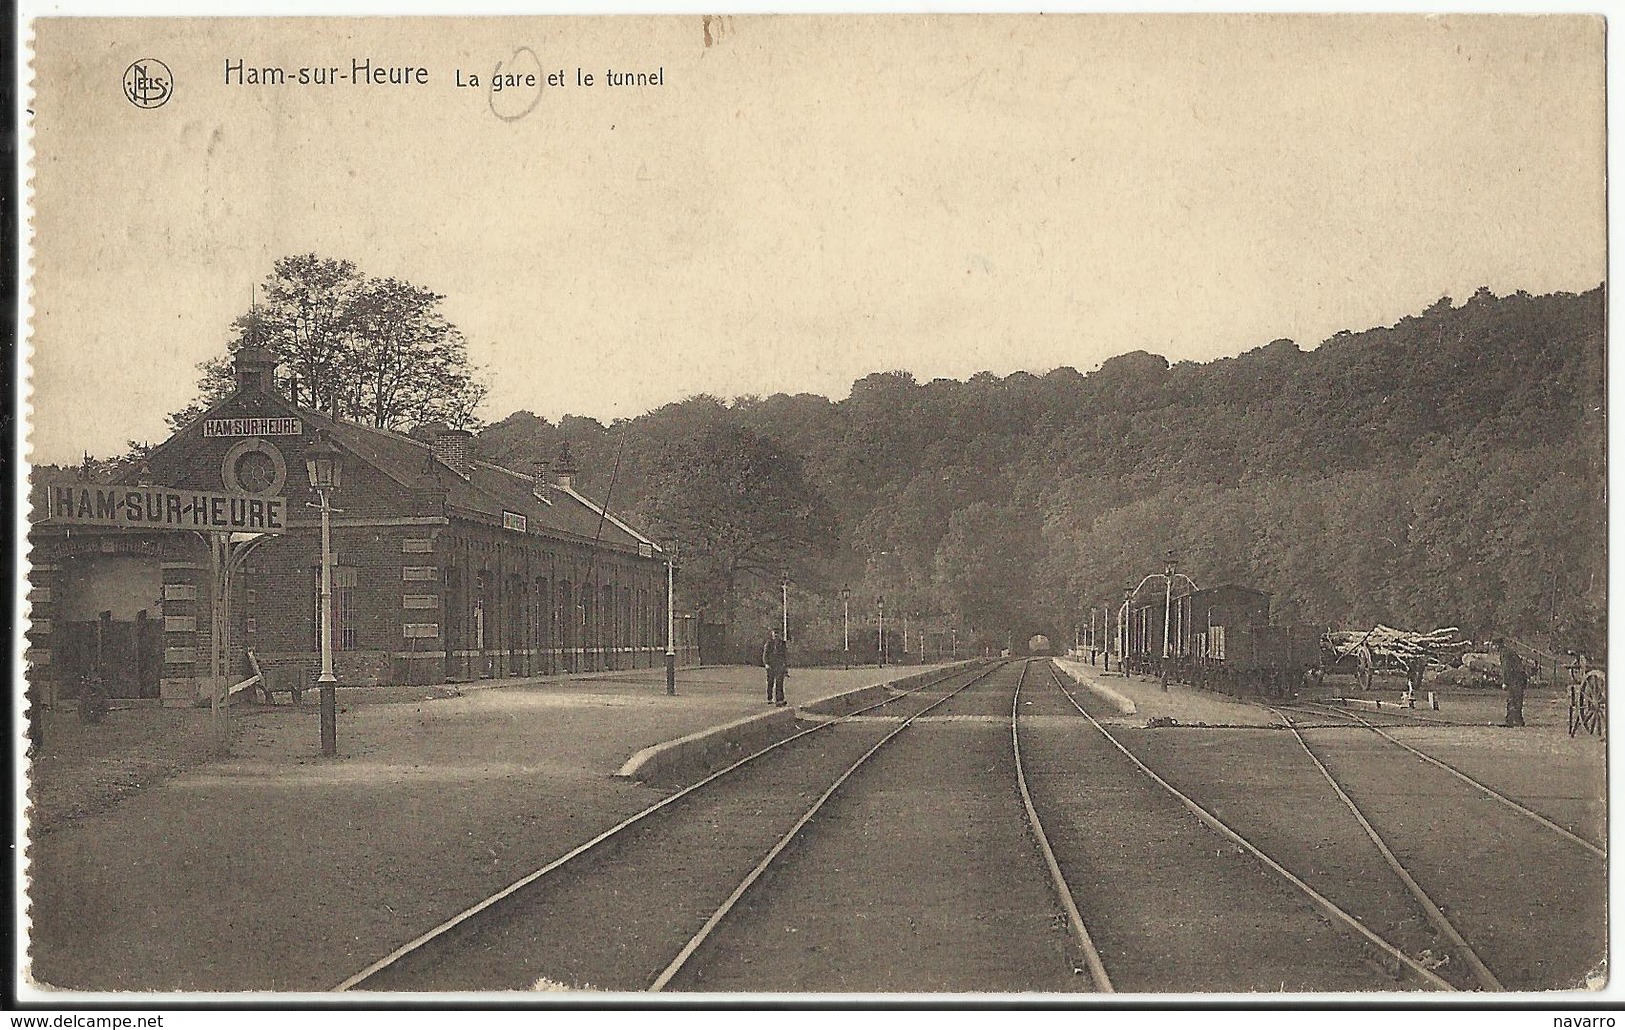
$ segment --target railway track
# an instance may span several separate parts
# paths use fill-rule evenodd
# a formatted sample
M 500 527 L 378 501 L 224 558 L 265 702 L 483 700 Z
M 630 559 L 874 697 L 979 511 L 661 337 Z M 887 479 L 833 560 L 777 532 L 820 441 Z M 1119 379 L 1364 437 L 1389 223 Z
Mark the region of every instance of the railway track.
M 1335 900 L 1324 890 L 1309 881 L 1319 877 L 1299 875 L 1271 853 L 1274 849 L 1255 840 L 1257 826 L 1244 833 L 1212 811 L 1215 806 L 1202 804 L 1190 789 L 1181 789 L 1122 739 L 1123 731 L 1115 733 L 1091 714 L 1075 692 L 1069 689 L 1050 665 L 1048 672 L 1055 686 L 1119 756 L 1131 764 L 1137 775 L 1146 779 L 1236 852 L 1249 856 L 1276 881 L 1307 902 L 1339 932 L 1356 941 L 1392 975 L 1423 988 L 1449 991 L 1458 989 L 1458 984 L 1438 973 L 1430 960 L 1416 955 L 1373 929 L 1364 913 L 1350 911 L 1350 899 Z M 1232 954 L 1249 943 L 1242 937 L 1225 942 Z M 1362 986 L 1340 985 L 1341 989 L 1374 989 L 1381 985 L 1368 981 Z M 1225 807 L 1227 816 L 1238 809 L 1232 802 Z M 1247 735 L 1249 740 L 1260 740 L 1268 735 Z M 1307 989 L 1339 989 L 1319 985 Z M 1189 738 L 1191 731 L 1182 731 L 1179 736 Z M 1236 919 L 1237 925 L 1246 925 L 1242 919 Z
M 1471 722 L 1426 714 L 1425 710 L 1385 706 L 1379 708 L 1359 709 L 1374 721 L 1386 720 L 1380 724 L 1397 726 L 1422 724 L 1445 727 L 1460 727 L 1486 724 Z M 1303 700 L 1294 703 L 1328 710 L 1342 716 L 1347 715 L 1355 710 L 1347 699 L 1332 698 L 1321 701 Z M 1332 701 L 1341 702 L 1337 704 L 1328 703 Z
M 1003 770 L 989 763 L 985 776 L 1009 775 L 1018 791 L 1029 840 L 1043 861 L 1052 897 L 1060 906 L 1055 930 L 1065 933 L 1075 970 L 1098 992 L 1119 989 L 1111 967 L 1132 990 L 1184 990 L 1350 990 L 1389 986 L 1383 964 L 1360 961 L 1372 952 L 1402 968 L 1419 985 L 1450 990 L 1453 984 L 1361 927 L 1360 922 L 1278 868 L 1272 874 L 1236 860 L 1226 847 L 1213 851 L 1215 820 L 1194 820 L 1165 799 L 1160 808 L 1135 791 L 1137 773 L 1124 774 L 1123 760 L 1133 755 L 1096 744 L 1080 718 L 1093 715 L 1051 675 L 1050 699 L 1027 690 L 1032 663 L 1023 663 L 1005 710 L 1009 736 Z M 861 963 L 876 952 L 874 930 L 857 922 L 863 905 L 882 906 L 919 889 L 907 876 L 882 878 L 879 891 L 832 911 L 822 891 L 831 885 L 819 872 L 842 860 L 873 868 L 920 870 L 919 859 L 897 845 L 864 847 L 864 829 L 895 820 L 904 800 L 923 805 L 961 788 L 937 763 L 921 761 L 930 745 L 919 735 L 914 755 L 892 750 L 889 767 L 866 773 L 891 784 L 923 769 L 931 775 L 928 789 L 896 799 L 871 786 L 855 795 L 774 873 L 775 878 L 744 918 L 729 925 L 692 968 L 662 983 L 727 990 L 786 990 L 786 982 L 746 967 L 753 956 L 776 973 L 802 963 L 787 933 L 816 928 L 820 920 L 848 920 L 848 947 Z M 971 850 L 954 840 L 947 849 L 924 862 L 932 877 L 951 882 Z M 788 984 L 788 989 L 829 989 L 829 975 L 842 973 L 839 959 L 817 962 L 820 978 Z M 1017 831 L 1006 821 L 1001 837 L 1006 877 L 1016 880 Z M 938 731 L 950 724 L 988 727 L 989 714 L 935 715 Z M 1146 873 L 1171 855 L 1185 856 L 1190 864 L 1172 872 L 1175 885 Z M 1130 801 L 1125 806 L 1081 807 L 1076 800 L 1111 792 Z M 894 931 L 906 921 L 906 907 L 893 906 L 885 925 Z M 1086 749 L 1094 775 L 1080 779 L 1075 773 Z M 1233 925 L 1270 928 L 1237 941 Z M 952 809 L 945 806 L 933 825 L 953 827 Z M 1064 695 L 1072 711 L 1063 716 L 1048 700 Z M 962 926 L 947 936 L 964 947 L 966 935 Z M 962 749 L 990 763 L 967 739 Z M 892 984 L 890 989 L 920 989 L 920 983 Z M 907 946 L 907 938 L 890 941 L 893 952 Z M 1052 840 L 1050 824 L 1064 831 Z M 1232 832 L 1225 840 L 1247 844 Z M 991 830 L 981 840 L 993 846 Z
M 664 798 L 394 950 L 337 984 L 335 990 L 455 990 L 526 989 L 543 976 L 562 976 L 562 982 L 618 990 L 639 990 L 652 983 L 636 969 L 641 955 L 660 948 L 687 912 L 626 912 L 613 940 L 578 940 L 576 928 L 593 925 L 594 914 L 658 881 L 693 872 L 710 879 L 718 870 L 674 870 L 640 855 L 639 840 L 677 825 L 691 830 L 689 846 L 702 853 L 709 847 L 721 866 L 737 861 L 790 798 L 798 797 L 797 780 L 779 782 L 767 768 L 799 750 L 803 776 L 815 780 L 832 770 L 848 768 L 854 750 L 871 753 L 920 715 L 995 672 L 997 665 L 976 669 L 954 669 L 909 691 L 801 731 Z M 895 715 L 899 724 L 874 745 L 875 725 L 860 725 L 862 716 Z M 851 727 L 853 740 L 829 741 L 841 727 Z M 718 788 L 733 787 L 733 797 Z M 573 968 L 587 975 L 570 977 Z
M 1503 792 L 1494 788 L 1432 754 L 1398 739 L 1385 731 L 1390 728 L 1406 725 L 1407 719 L 1401 715 L 1400 721 L 1386 724 L 1315 702 L 1305 702 L 1280 708 L 1309 713 L 1321 718 L 1331 716 L 1343 720 L 1342 725 L 1357 726 L 1369 730 L 1388 743 L 1445 773 L 1600 859 L 1606 861 L 1607 853 L 1603 845 L 1563 826 Z M 1446 722 L 1441 720 L 1427 720 L 1430 724 L 1458 728 L 1467 724 Z M 1331 728 L 1321 724 L 1313 728 Z
M 1396 717 L 1392 724 L 1322 705 L 1300 704 L 1269 708 L 1291 734 L 1222 735 L 1195 728 L 1176 734 L 1122 728 L 1117 734 L 1143 761 L 1361 921 L 1462 990 L 1508 991 L 1582 989 L 1594 983 L 1607 950 L 1606 850 L 1559 821 L 1576 800 L 1559 792 L 1526 803 L 1394 734 L 1448 752 L 1447 742 L 1464 730 L 1477 763 L 1538 761 L 1538 745 L 1466 723 Z M 1283 741 L 1303 758 L 1305 773 L 1293 773 Z M 1328 800 L 1348 814 L 1341 824 L 1329 814 Z M 1314 791 L 1304 777 L 1318 778 L 1323 788 Z
M 922 715 L 919 728 L 838 783 L 819 800 L 830 805 L 789 833 L 711 919 L 657 986 L 728 991 L 819 990 L 1133 990 L 1137 991 L 1366 990 L 1389 985 L 1387 973 L 1369 954 L 1403 963 L 1403 953 L 1360 931 L 1357 919 L 1333 927 L 1319 907 L 1273 875 L 1241 860 L 1206 826 L 1126 768 L 1125 757 L 1089 731 L 1087 706 L 1029 672 L 1053 667 L 1026 661 L 945 702 L 959 711 Z M 1053 958 L 1032 921 L 1048 908 L 1048 935 L 1064 942 L 1072 979 L 1012 979 Z M 1417 982 L 1447 990 L 1451 985 L 1416 965 Z M 855 883 L 830 874 L 845 863 L 863 873 Z M 909 956 L 888 978 L 879 956 Z M 1234 926 L 1258 928 L 1239 941 Z M 829 948 L 839 940 L 838 954 L 807 954 Z M 1004 979 L 965 979 L 975 972 Z
M 1343 725 L 1303 733 L 1306 749 L 1312 739 L 1315 759 L 1371 824 L 1451 919 L 1505 990 L 1578 989 L 1593 981 L 1607 950 L 1607 853 L 1601 844 L 1536 810 L 1537 803 L 1561 809 L 1564 798 L 1519 799 L 1444 760 L 1452 747 L 1463 747 L 1464 758 L 1486 747 L 1496 763 L 1509 768 L 1540 761 L 1542 752 L 1507 747 L 1521 739 L 1509 731 L 1465 726 L 1450 727 L 1383 726 L 1361 716 L 1311 704 L 1293 707 L 1322 720 L 1328 712 L 1341 717 Z M 1429 746 L 1419 748 L 1389 731 L 1397 730 Z
M 1469 943 L 1493 928 L 1446 889 L 1434 865 L 1412 874 L 1414 836 L 1383 825 L 1394 813 L 1371 810 L 1369 784 L 1347 783 L 1337 756 L 1305 738 L 1317 726 L 1353 726 L 1348 719 L 1311 723 L 1277 712 L 1365 837 L 1345 833 L 1320 857 L 1280 842 L 1281 826 L 1227 798 L 1220 807 L 1177 785 L 1147 743 L 1180 735 L 1139 736 L 1132 747 L 1094 716 L 1105 709 L 1068 689 L 1049 662 L 1020 661 L 958 671 L 788 738 L 650 806 L 344 980 L 337 990 L 466 991 L 560 986 L 625 991 L 1205 991 L 1525 988 L 1528 977 Z M 1293 782 L 1308 804 L 1324 805 L 1326 786 L 1310 791 L 1301 772 Z M 1279 746 L 1280 736 L 1248 734 L 1246 747 Z M 1386 876 L 1404 885 L 1404 891 L 1376 886 Z
M 1032 846 L 1050 852 L 1035 812 L 1017 802 L 1016 740 L 1000 724 L 1014 725 L 1013 711 L 1030 663 L 1016 661 L 949 696 L 900 725 L 844 772 L 740 885 L 654 984 L 655 989 L 750 991 L 1109 991 L 1112 987 L 1064 882 L 1051 863 L 1047 877 Z
M 1284 722 L 1311 761 L 1378 851 L 1385 862 L 1424 912 L 1428 921 L 1444 938 L 1470 971 L 1478 987 L 1484 990 L 1499 992 L 1504 990 L 1503 985 L 1445 913 L 1421 886 L 1329 769 L 1290 716 L 1271 706 L 1266 706 Z

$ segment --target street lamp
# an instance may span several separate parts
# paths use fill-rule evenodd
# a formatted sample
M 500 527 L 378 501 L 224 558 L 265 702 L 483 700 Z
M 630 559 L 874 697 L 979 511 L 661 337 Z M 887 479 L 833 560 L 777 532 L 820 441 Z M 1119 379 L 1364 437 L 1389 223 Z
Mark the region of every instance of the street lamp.
M 1171 659 L 1170 639 L 1171 617 L 1171 593 L 1176 567 L 1175 554 L 1171 549 L 1166 555 L 1164 572 L 1165 584 L 1165 610 L 1163 640 L 1163 666 L 1161 672 L 1162 689 L 1166 691 L 1168 687 L 1168 663 Z
M 884 612 L 884 602 L 883 595 L 877 595 L 877 611 L 878 615 L 877 638 L 878 664 L 882 669 L 885 665 L 885 635 Z
M 843 586 L 840 592 L 843 614 L 843 668 L 850 668 L 850 620 L 849 611 L 850 589 Z
M 1119 632 L 1121 647 L 1119 654 L 1119 672 L 1127 676 L 1127 662 L 1130 649 L 1130 627 L 1129 623 L 1131 600 L 1137 588 L 1133 587 L 1126 587 L 1124 591 L 1124 599 L 1119 622 Z
M 666 692 L 668 696 L 675 696 L 676 656 L 674 641 L 674 556 L 672 550 L 667 550 L 667 645 L 665 657 L 666 677 Z
M 1163 656 L 1165 660 L 1171 657 L 1169 638 L 1171 619 L 1171 590 L 1176 568 L 1176 561 L 1171 550 L 1166 557 L 1164 570 L 1165 586 L 1165 613 L 1163 643 Z
M 781 618 L 782 638 L 787 644 L 789 639 L 788 624 L 788 597 L 789 573 L 787 569 L 781 575 L 781 593 L 782 610 Z
M 323 432 L 318 431 L 315 440 L 306 449 L 306 468 L 311 488 L 318 494 L 321 516 L 320 648 L 321 652 L 321 671 L 319 677 L 321 755 L 328 757 L 336 756 L 336 679 L 333 672 L 332 637 L 332 600 L 331 493 L 339 489 L 342 472 L 342 453 Z

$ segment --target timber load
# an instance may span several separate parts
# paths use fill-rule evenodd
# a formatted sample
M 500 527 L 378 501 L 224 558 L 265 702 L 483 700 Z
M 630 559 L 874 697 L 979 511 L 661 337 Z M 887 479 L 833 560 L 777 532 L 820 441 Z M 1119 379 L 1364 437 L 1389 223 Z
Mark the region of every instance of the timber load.
M 1339 660 L 1353 654 L 1364 668 L 1405 668 L 1418 657 L 1425 660 L 1432 671 L 1458 665 L 1462 654 L 1472 645 L 1469 641 L 1462 639 L 1458 627 L 1446 627 L 1423 633 L 1402 630 L 1379 624 L 1366 631 L 1333 631 L 1326 634 L 1324 640 L 1325 648 Z

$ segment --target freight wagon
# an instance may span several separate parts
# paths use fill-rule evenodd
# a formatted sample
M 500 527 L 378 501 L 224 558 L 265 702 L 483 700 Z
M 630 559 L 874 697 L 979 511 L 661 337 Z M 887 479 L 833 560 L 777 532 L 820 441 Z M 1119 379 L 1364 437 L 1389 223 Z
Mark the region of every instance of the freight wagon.
M 1198 590 L 1183 584 L 1169 593 L 1152 591 L 1139 595 L 1128 604 L 1127 659 L 1130 671 L 1219 690 L 1229 694 L 1288 695 L 1302 682 L 1306 672 L 1320 665 L 1320 633 L 1315 627 L 1299 624 L 1278 627 L 1270 622 L 1270 593 L 1234 584 Z

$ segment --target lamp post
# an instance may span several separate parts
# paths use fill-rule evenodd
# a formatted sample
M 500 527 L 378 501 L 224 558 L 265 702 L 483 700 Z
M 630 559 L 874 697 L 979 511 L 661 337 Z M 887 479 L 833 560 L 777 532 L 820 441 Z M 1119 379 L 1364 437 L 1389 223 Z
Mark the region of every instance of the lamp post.
M 781 627 L 782 631 L 781 637 L 787 644 L 789 639 L 788 624 L 788 596 L 789 574 L 787 570 L 781 574 Z
M 882 668 L 886 665 L 885 644 L 884 601 L 883 595 L 877 595 L 877 611 L 878 615 L 877 638 L 878 664 Z
M 840 592 L 843 616 L 843 668 L 850 668 L 850 625 L 849 608 L 850 592 L 849 588 L 843 587 Z
M 1171 659 L 1170 638 L 1171 616 L 1171 593 L 1176 567 L 1176 560 L 1171 549 L 1166 556 L 1164 572 L 1165 584 L 1165 610 L 1163 640 L 1163 664 L 1161 680 L 1163 691 L 1168 690 L 1168 671 L 1167 664 Z
M 1163 656 L 1165 660 L 1171 657 L 1170 644 L 1171 604 L 1171 590 L 1176 564 L 1171 552 L 1165 562 L 1164 574 L 1165 584 L 1165 614 L 1163 640 Z
M 909 634 L 908 633 L 908 614 L 905 609 L 901 616 L 902 622 L 902 650 L 903 660 L 905 664 L 907 659 Z
M 314 441 L 306 450 L 306 468 L 311 488 L 318 494 L 321 518 L 320 641 L 321 671 L 317 681 L 319 689 L 321 754 L 325 757 L 336 757 L 336 680 L 333 670 L 332 639 L 332 600 L 331 493 L 340 487 L 342 468 L 342 453 L 324 433 L 318 433 Z
M 1135 588 L 1127 587 L 1124 591 L 1124 599 L 1119 622 L 1119 632 L 1121 647 L 1119 654 L 1119 672 L 1127 676 L 1127 660 L 1130 648 L 1130 630 L 1129 625 L 1130 607 Z
M 674 640 L 674 557 L 672 551 L 667 551 L 667 644 L 665 656 L 666 680 L 666 692 L 668 696 L 675 696 L 676 656 Z

